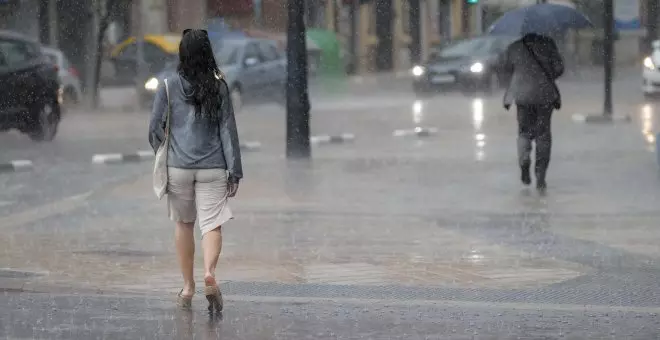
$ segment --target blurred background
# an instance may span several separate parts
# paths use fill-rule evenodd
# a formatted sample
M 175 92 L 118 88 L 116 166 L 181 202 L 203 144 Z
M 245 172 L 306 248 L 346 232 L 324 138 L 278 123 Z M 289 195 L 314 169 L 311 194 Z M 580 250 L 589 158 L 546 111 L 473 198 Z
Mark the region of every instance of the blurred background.
M 219 41 L 226 37 L 257 37 L 278 40 L 284 48 L 287 17 L 286 0 L 48 0 L 1 0 L 0 5 L 0 28 L 25 34 L 50 47 L 60 50 L 68 60 L 73 74 L 80 78 L 81 91 L 71 91 L 71 97 L 87 93 L 88 84 L 94 83 L 95 62 L 100 61 L 100 86 L 123 86 L 135 84 L 138 51 L 136 37 L 145 37 L 143 56 L 148 71 L 158 72 L 177 51 L 179 35 L 184 28 L 205 27 L 211 32 L 213 40 Z M 482 35 L 494 20 L 507 10 L 537 2 L 537 0 L 356 0 L 310 0 L 305 3 L 310 74 L 315 77 L 339 77 L 349 74 L 366 74 L 378 72 L 407 71 L 436 48 L 456 40 Z M 616 63 L 626 65 L 638 63 L 649 50 L 656 33 L 657 19 L 656 1 L 636 0 L 615 1 Z M 570 33 L 559 40 L 570 70 L 578 70 L 581 65 L 602 64 L 602 2 L 597 0 L 553 0 L 549 1 L 576 7 L 592 19 L 596 29 Z M 102 58 L 94 58 L 98 50 Z

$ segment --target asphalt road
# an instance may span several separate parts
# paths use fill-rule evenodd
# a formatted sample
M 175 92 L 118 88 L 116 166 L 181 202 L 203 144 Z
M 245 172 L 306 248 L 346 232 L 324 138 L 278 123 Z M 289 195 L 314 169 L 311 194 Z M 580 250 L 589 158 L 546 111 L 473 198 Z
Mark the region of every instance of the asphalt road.
M 286 339 L 651 339 L 660 336 L 658 281 L 660 183 L 653 139 L 658 130 L 660 105 L 642 101 L 635 78 L 630 76 L 615 83 L 616 112 L 631 115 L 632 122 L 593 126 L 575 121 L 573 114 L 599 112 L 602 87 L 594 81 L 563 82 L 564 108 L 555 114 L 553 125 L 555 142 L 548 197 L 520 187 L 515 161 L 515 114 L 501 109 L 501 95 L 479 99 L 452 93 L 418 101 L 411 93 L 398 89 L 319 97 L 313 100 L 312 135 L 355 136 L 351 140 L 315 138 L 313 162 L 303 163 L 284 161 L 285 112 L 274 105 L 248 108 L 237 116 L 242 142 L 260 142 L 261 149 L 243 152 L 246 179 L 232 207 L 238 218 L 224 229 L 225 245 L 218 274 L 228 302 L 222 320 L 207 318 L 201 296 L 196 297 L 192 315 L 177 313 L 171 303 L 181 284 L 172 243 L 173 233 L 162 202 L 155 200 L 149 189 L 151 161 L 112 164 L 93 164 L 95 154 L 132 154 L 146 149 L 147 112 L 73 112 L 64 118 L 60 134 L 53 143 L 35 143 L 17 133 L 0 134 L 0 163 L 29 159 L 35 167 L 25 172 L 0 172 L 0 338 L 15 339 L 165 338 Z

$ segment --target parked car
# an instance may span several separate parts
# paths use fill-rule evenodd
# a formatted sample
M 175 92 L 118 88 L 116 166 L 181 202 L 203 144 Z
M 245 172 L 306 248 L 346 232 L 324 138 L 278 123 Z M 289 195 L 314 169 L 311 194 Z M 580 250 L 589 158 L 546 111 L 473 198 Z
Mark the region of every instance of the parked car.
M 220 43 L 214 45 L 216 60 L 229 86 L 234 107 L 237 113 L 245 103 L 255 103 L 272 102 L 283 103 L 285 98 L 286 68 L 286 58 L 279 50 L 275 41 L 266 39 L 242 38 L 224 40 Z M 142 100 L 150 103 L 159 87 L 162 86 L 163 80 L 175 74 L 177 64 L 173 62 L 157 75 L 147 80 L 144 87 L 145 91 Z
M 660 94 L 660 40 L 652 41 L 652 50 L 651 55 L 645 58 L 643 62 L 643 68 L 642 75 L 643 79 L 642 90 L 646 98 Z
M 56 68 L 42 52 L 39 44 L 21 35 L 6 31 L 0 31 L 0 83 L 3 87 L 0 91 L 0 131 L 15 129 L 27 134 L 30 138 L 36 141 L 52 141 L 56 135 L 61 117 L 61 92 Z
M 162 70 L 172 59 L 178 59 L 178 50 L 181 39 L 181 36 L 177 34 L 168 34 L 164 35 L 145 35 L 143 48 L 144 56 L 144 65 L 146 74 L 154 74 Z M 138 47 L 136 37 L 130 37 L 113 48 L 110 54 L 110 59 L 114 67 L 115 73 L 113 81 L 113 85 L 134 85 L 136 81 L 136 76 L 138 72 Z
M 72 66 L 68 59 L 61 50 L 47 47 L 42 47 L 42 51 L 57 68 L 59 80 L 63 95 L 63 102 L 66 106 L 78 104 L 83 98 L 82 93 L 80 75 L 76 68 Z
M 480 36 L 457 41 L 443 46 L 432 52 L 426 62 L 414 66 L 411 71 L 413 75 L 413 90 L 418 94 L 426 94 L 438 90 L 449 90 L 458 89 L 465 92 L 483 91 L 490 92 L 504 85 L 506 76 L 501 70 L 501 57 L 508 47 L 517 38 L 505 36 Z

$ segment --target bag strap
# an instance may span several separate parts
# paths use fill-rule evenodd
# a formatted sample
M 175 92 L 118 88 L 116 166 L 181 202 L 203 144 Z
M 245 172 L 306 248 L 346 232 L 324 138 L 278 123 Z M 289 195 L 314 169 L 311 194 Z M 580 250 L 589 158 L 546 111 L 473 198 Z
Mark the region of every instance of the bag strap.
M 166 92 L 167 104 L 167 109 L 165 127 L 165 137 L 168 138 L 170 133 L 170 124 L 171 108 L 170 101 L 169 88 L 167 79 L 165 79 L 164 82 Z
M 527 43 L 526 44 L 523 40 L 522 43 L 526 48 L 531 57 L 534 59 L 537 64 L 541 69 L 547 79 L 553 86 L 558 96 L 559 95 L 559 89 L 558 89 L 553 77 L 551 77 L 548 71 L 540 61 L 537 56 Z

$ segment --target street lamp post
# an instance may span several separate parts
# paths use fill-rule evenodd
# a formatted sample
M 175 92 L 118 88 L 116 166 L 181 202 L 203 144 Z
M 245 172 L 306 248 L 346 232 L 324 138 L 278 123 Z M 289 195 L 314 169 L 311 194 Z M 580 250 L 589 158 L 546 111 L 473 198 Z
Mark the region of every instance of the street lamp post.
M 306 42 L 304 0 L 288 0 L 287 60 L 287 77 L 286 100 L 287 119 L 286 150 L 287 159 L 303 159 L 311 157 L 310 134 L 310 107 L 308 91 L 308 76 Z
M 409 12 L 410 34 L 412 42 L 410 50 L 411 60 L 415 64 L 420 62 L 422 58 L 421 23 L 421 0 L 409 0 Z
M 360 9 L 359 0 L 351 0 L 350 3 L 349 15 L 350 21 L 350 27 L 349 46 L 351 61 L 350 60 L 351 66 L 350 72 L 355 75 L 358 71 L 358 29 L 359 31 L 358 23 L 359 11 Z
M 603 61 L 604 69 L 604 109 L 603 113 L 606 118 L 612 118 L 612 85 L 613 67 L 614 51 L 613 47 L 614 39 L 614 23 L 613 0 L 604 0 L 604 12 L 603 16 L 604 28 L 604 44 L 603 48 L 604 62 Z
M 646 19 L 647 33 L 647 51 L 651 51 L 651 45 L 654 40 L 658 39 L 658 15 L 660 14 L 658 10 L 658 0 L 647 0 L 647 15 Z

